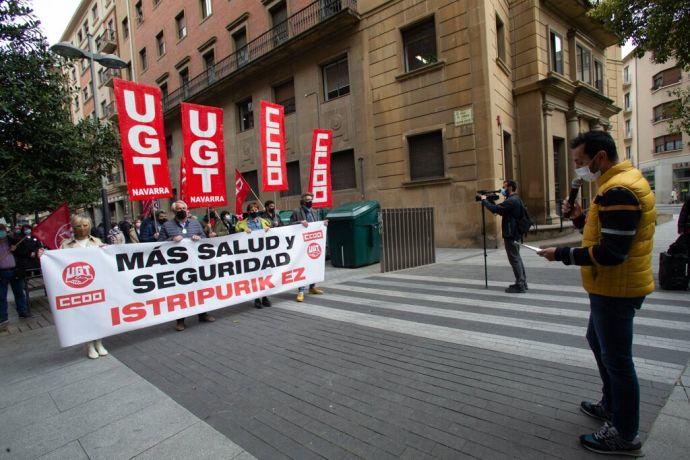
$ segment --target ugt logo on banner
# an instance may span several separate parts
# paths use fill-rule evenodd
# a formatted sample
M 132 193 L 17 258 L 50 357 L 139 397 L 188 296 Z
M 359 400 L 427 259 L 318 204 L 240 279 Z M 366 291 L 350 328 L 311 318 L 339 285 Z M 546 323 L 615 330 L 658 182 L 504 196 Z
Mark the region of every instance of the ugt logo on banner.
M 189 207 L 225 206 L 227 202 L 224 153 L 223 128 L 223 110 L 218 108 L 185 103 L 181 104 L 184 153 L 185 179 L 182 192 Z
M 163 118 L 161 102 L 161 93 L 159 88 L 137 84 L 133 82 L 114 79 L 114 89 L 119 121 L 123 158 L 130 200 L 143 200 L 155 198 L 163 198 L 172 196 L 163 126 Z
M 260 105 L 261 117 L 260 129 L 261 149 L 263 164 L 263 191 L 279 191 L 288 190 L 286 166 L 285 132 L 284 115 L 284 108 L 280 105 L 272 104 L 265 101 L 261 101 Z
M 309 186 L 309 191 L 313 196 L 313 208 L 332 207 L 331 157 L 332 139 L 332 131 L 328 130 L 317 129 L 313 131 L 311 161 L 311 168 Z

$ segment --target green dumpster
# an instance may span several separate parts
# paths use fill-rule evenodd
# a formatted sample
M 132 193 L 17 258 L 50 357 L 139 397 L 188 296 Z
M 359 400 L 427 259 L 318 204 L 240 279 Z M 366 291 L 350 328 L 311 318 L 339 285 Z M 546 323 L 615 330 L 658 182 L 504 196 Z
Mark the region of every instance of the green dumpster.
M 328 242 L 331 262 L 334 267 L 354 268 L 373 264 L 380 261 L 380 239 L 379 222 L 380 204 L 376 201 L 359 201 L 361 202 L 348 203 L 330 211 L 326 217 L 329 221 L 328 230 Z
M 290 224 L 290 220 L 293 212 L 292 210 L 283 210 L 278 212 L 279 217 L 283 225 L 288 225 Z

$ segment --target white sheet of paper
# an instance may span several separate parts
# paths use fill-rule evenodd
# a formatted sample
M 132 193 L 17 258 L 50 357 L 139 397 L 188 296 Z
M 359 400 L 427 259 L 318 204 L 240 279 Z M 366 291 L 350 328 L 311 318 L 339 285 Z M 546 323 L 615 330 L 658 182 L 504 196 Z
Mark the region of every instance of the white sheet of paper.
M 519 245 L 531 250 L 535 252 L 538 252 L 542 250 L 541 248 L 536 247 L 532 246 L 517 242 Z

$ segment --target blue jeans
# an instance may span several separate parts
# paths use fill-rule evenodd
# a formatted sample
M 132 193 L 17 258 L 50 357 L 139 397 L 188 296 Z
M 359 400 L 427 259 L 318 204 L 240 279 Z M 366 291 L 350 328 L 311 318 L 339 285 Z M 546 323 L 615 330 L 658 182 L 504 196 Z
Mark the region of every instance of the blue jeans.
M 612 414 L 612 423 L 624 439 L 631 440 L 638 434 L 639 424 L 639 385 L 632 356 L 633 328 L 633 321 L 635 310 L 641 307 L 645 297 L 629 298 L 608 297 L 590 294 L 590 318 L 586 337 L 595 357 L 603 384 L 602 390 L 603 396 L 601 402 L 604 408 Z
M 14 269 L 4 270 L 0 270 L 0 323 L 6 321 L 8 318 L 8 304 L 7 300 L 8 290 L 8 286 L 10 284 L 14 295 L 16 308 L 19 315 L 25 315 L 27 312 L 27 303 L 24 288 L 24 281 L 21 279 L 16 277 L 16 272 Z

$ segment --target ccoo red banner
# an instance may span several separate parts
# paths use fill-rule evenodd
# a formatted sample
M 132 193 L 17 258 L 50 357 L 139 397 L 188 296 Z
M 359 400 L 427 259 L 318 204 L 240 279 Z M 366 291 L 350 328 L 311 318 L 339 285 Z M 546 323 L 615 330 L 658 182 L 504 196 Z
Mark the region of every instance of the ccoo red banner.
M 141 200 L 171 197 L 172 192 L 168 167 L 163 125 L 163 119 L 160 88 L 114 79 L 114 91 L 118 114 L 123 158 L 130 200 Z
M 260 136 L 262 160 L 263 160 L 263 191 L 279 191 L 288 190 L 286 166 L 285 131 L 284 114 L 284 110 L 283 106 L 269 103 L 261 100 L 260 107 L 261 114 L 260 118 L 261 122 L 260 125 L 261 132 Z
M 219 108 L 185 103 L 181 105 L 184 152 L 185 186 L 185 200 L 189 208 L 227 205 L 227 196 L 225 174 L 225 162 L 223 128 L 223 111 Z
M 332 207 L 331 157 L 332 139 L 332 131 L 319 129 L 313 130 L 311 157 L 311 167 L 309 185 L 309 191 L 313 196 L 313 208 Z

